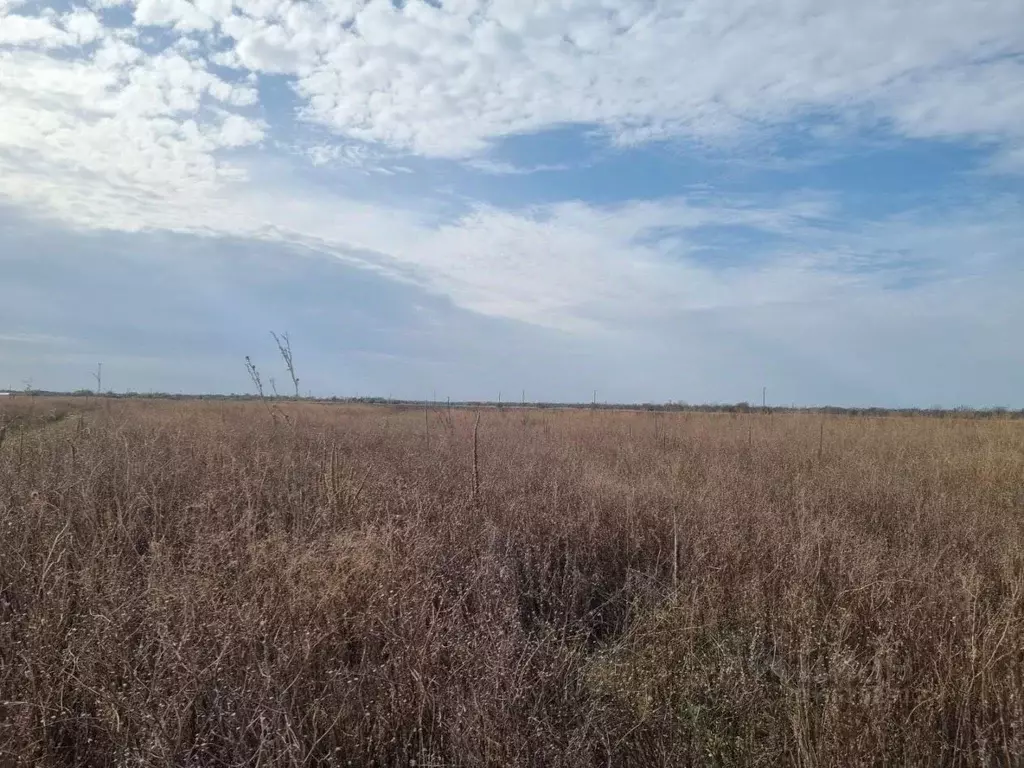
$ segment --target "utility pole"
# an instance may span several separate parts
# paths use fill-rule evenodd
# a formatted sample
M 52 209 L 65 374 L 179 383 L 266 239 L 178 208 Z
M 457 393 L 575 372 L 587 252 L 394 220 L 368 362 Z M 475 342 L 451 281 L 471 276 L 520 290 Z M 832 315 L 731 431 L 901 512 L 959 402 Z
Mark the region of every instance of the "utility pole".
M 102 394 L 102 363 L 97 363 L 97 371 L 93 375 L 97 382 L 97 395 Z
M 766 387 L 762 387 L 762 408 L 766 410 Z

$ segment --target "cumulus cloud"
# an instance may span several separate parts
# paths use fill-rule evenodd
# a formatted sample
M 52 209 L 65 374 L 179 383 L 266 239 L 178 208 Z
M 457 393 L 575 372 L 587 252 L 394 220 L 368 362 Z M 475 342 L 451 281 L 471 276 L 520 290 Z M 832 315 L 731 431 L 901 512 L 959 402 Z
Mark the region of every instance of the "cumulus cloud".
M 255 88 L 243 81 L 229 82 L 211 71 L 202 59 L 168 46 L 161 50 L 147 50 L 132 27 L 103 27 L 92 12 L 77 11 L 61 16 L 33 19 L 46 25 L 29 43 L 0 49 L 0 95 L 3 101 L 3 118 L 0 122 L 0 198 L 61 215 L 61 202 L 89 195 L 116 208 L 121 197 L 156 200 L 194 194 L 243 175 L 241 170 L 217 156 L 219 151 L 257 144 L 265 133 L 260 118 L 239 111 L 257 102 Z M 6 33 L 21 28 L 8 15 L 0 26 Z M 48 52 L 55 47 L 65 48 L 59 55 Z
M 80 9 L 61 15 L 54 13 L 38 16 L 31 16 L 5 13 L 4 7 L 0 5 L 0 19 L 4 20 L 0 27 L 0 45 L 51 48 L 83 45 L 93 42 L 102 35 L 103 28 L 97 16 L 90 11 Z
M 177 30 L 185 32 L 211 29 L 214 23 L 213 19 L 187 0 L 141 0 L 135 8 L 134 17 L 136 23 L 143 26 L 172 26 Z
M 136 26 L 163 27 L 176 34 L 215 31 L 218 61 L 253 73 L 293 75 L 304 116 L 345 136 L 435 156 L 472 156 L 500 137 L 567 123 L 597 124 L 616 140 L 628 143 L 682 135 L 726 139 L 810 113 L 849 112 L 868 120 L 886 120 L 911 135 L 981 136 L 1002 140 L 1021 141 L 1019 90 L 1021 64 L 1012 56 L 1024 52 L 1024 6 L 1014 0 L 963 3 L 959 0 L 867 0 L 854 4 L 841 0 L 786 0 L 754 6 L 744 0 L 697 0 L 683 4 L 653 4 L 646 1 L 549 3 L 532 0 L 431 2 L 315 2 L 291 0 L 135 0 L 131 6 Z M 0 35 L 0 43 L 54 46 L 89 42 L 100 33 L 95 15 L 78 11 L 62 22 L 44 15 L 7 14 Z
M 700 0 L 684 4 L 570 2 L 559 4 L 507 0 L 490 3 L 367 3 L 354 12 L 349 6 L 330 17 L 339 36 L 328 46 L 309 45 L 297 86 L 306 100 L 305 115 L 344 134 L 433 155 L 465 156 L 477 153 L 495 138 L 572 122 L 602 125 L 614 139 L 628 143 L 687 134 L 707 139 L 736 137 L 756 126 L 785 122 L 808 112 L 852 111 L 869 120 L 887 119 L 917 136 L 930 131 L 939 99 L 950 116 L 969 106 L 974 119 L 945 120 L 945 130 L 961 136 L 994 131 L 998 137 L 1020 139 L 1023 128 L 1001 116 L 1015 113 L 1003 97 L 1020 79 L 1019 66 L 999 58 L 1024 50 L 1024 9 L 1016 0 L 979 3 L 869 0 L 865 2 L 791 0 L 754 6 L 742 0 Z M 260 33 L 240 28 L 230 31 L 240 49 L 254 43 Z M 301 20 L 288 38 L 313 35 Z M 268 24 L 287 14 L 285 3 L 264 19 Z M 291 48 L 282 40 L 276 47 L 283 52 Z
M 20 49 L 52 50 L 103 42 L 100 57 L 81 50 L 72 59 L 93 78 L 111 77 L 109 44 L 154 28 L 192 53 L 187 58 L 137 56 L 131 69 L 121 71 L 126 98 L 138 104 L 147 92 L 172 112 L 198 111 L 203 93 L 244 106 L 246 95 L 224 96 L 231 87 L 210 71 L 207 61 L 259 76 L 286 75 L 300 98 L 300 115 L 344 137 L 429 156 L 473 157 L 501 137 L 572 123 L 597 125 L 620 144 L 683 136 L 709 141 L 730 140 L 811 114 L 831 114 L 887 124 L 909 136 L 967 137 L 1007 145 L 1013 152 L 1024 143 L 1020 89 L 1024 69 L 1016 56 L 1024 50 L 1024 7 L 1018 1 L 890 0 L 786 0 L 754 6 L 744 0 L 697 0 L 683 4 L 654 4 L 647 1 L 549 3 L 532 0 L 426 2 L 270 0 L 131 0 L 133 26 L 105 29 L 94 12 L 80 9 L 64 15 L 8 2 L 3 8 L 0 45 L 6 46 L 5 81 L 32 78 L 31 67 L 55 68 L 53 63 L 17 55 Z M 478 168 L 497 173 L 515 172 L 518 167 L 477 158 Z M 201 50 L 196 39 L 181 35 L 206 34 Z M 94 0 L 93 8 L 111 5 L 107 0 Z

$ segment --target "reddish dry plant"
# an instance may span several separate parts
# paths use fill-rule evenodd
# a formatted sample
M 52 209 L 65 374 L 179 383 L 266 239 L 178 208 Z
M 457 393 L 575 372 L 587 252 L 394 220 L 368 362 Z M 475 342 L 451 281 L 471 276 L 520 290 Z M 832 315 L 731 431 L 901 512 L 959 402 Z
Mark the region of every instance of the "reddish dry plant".
M 289 426 L 271 420 L 258 403 L 116 401 L 72 417 L 14 423 L 0 451 L 0 764 L 52 766 L 405 766 L 1020 765 L 1024 751 L 1024 422 L 993 419 L 830 418 L 808 415 L 728 415 L 566 411 L 486 412 L 476 429 L 472 412 L 424 411 L 288 403 Z

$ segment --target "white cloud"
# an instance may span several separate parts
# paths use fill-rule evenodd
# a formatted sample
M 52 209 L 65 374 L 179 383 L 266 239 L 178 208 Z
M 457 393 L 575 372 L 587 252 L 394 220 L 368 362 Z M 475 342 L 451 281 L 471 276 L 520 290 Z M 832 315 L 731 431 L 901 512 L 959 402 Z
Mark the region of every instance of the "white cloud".
M 1021 81 L 1016 68 L 995 57 L 1024 50 L 1024 6 L 1015 0 L 981 3 L 869 0 L 862 2 L 791 0 L 754 7 L 742 0 L 699 0 L 682 5 L 567 3 L 556 5 L 507 0 L 487 4 L 459 3 L 438 7 L 414 0 L 400 9 L 387 2 L 369 2 L 355 15 L 354 26 L 297 81 L 300 92 L 308 99 L 307 116 L 352 137 L 379 141 L 425 154 L 465 156 L 477 153 L 493 138 L 572 122 L 597 123 L 625 143 L 683 134 L 705 138 L 736 136 L 754 124 L 783 122 L 815 110 L 854 110 L 892 120 L 917 136 L 929 128 L 931 106 L 941 97 L 950 113 L 970 105 L 976 121 L 949 122 L 949 131 L 968 136 L 980 129 L 1019 139 L 1024 128 L 998 116 L 1012 112 L 998 97 Z
M 849 122 L 886 122 L 906 136 L 969 138 L 999 146 L 1004 170 L 1014 168 L 1024 140 L 1021 63 L 1007 55 L 1024 50 L 1024 6 L 1017 0 L 965 3 L 961 0 L 788 0 L 758 5 L 742 0 L 696 0 L 683 4 L 518 0 L 427 2 L 294 2 L 290 0 L 132 0 L 133 26 L 105 27 L 91 11 L 23 15 L 24 5 L 0 6 L 0 199 L 81 227 L 222 234 L 303 243 L 422 286 L 482 314 L 572 329 L 663 318 L 676 310 L 801 301 L 881 283 L 883 278 L 849 266 L 883 251 L 881 234 L 859 241 L 841 228 L 829 201 L 813 196 L 787 201 L 678 199 L 604 207 L 570 203 L 512 212 L 475 204 L 457 218 L 370 204 L 312 189 L 275 166 L 238 151 L 279 145 L 274 128 L 290 128 L 292 104 L 258 100 L 265 85 L 295 96 L 303 116 L 339 137 L 301 149 L 315 164 L 389 172 L 400 169 L 380 161 L 404 152 L 462 158 L 476 170 L 509 175 L 562 167 L 502 164 L 478 155 L 499 137 L 577 122 L 597 125 L 620 143 L 680 136 L 721 143 L 813 113 L 832 113 Z M 743 269 L 709 265 L 696 258 L 700 228 L 734 224 L 781 236 L 785 243 Z M 885 238 L 905 232 L 941 232 L 906 245 L 911 253 L 953 264 L 945 243 L 989 242 L 998 255 L 1021 232 L 1010 228 L 999 240 L 985 235 L 986 222 L 959 221 L 957 230 L 886 222 Z M 220 66 L 242 70 L 237 77 L 221 76 Z M 834 237 L 817 226 L 828 218 Z
M 63 17 L 64 26 L 68 33 L 78 45 L 84 45 L 95 41 L 101 37 L 103 32 L 103 27 L 98 17 L 94 13 L 79 8 Z
M 18 15 L 4 16 L 4 22 L 0 27 L 0 44 L 17 45 L 45 44 L 60 45 L 63 38 L 63 32 L 48 19 L 22 16 Z
M 209 30 L 215 25 L 213 19 L 187 0 L 140 0 L 135 8 L 134 17 L 136 23 L 145 26 L 171 26 L 180 31 Z
M 234 5 L 233 0 L 195 0 L 195 6 L 199 11 L 215 21 L 220 22 L 227 18 L 231 15 Z
M 744 0 L 696 0 L 685 5 L 656 6 L 640 0 L 619 5 L 571 2 L 555 6 L 543 2 L 445 3 L 440 7 L 414 0 L 400 8 L 384 0 L 360 4 L 266 0 L 233 4 L 228 0 L 138 0 L 133 15 L 139 25 L 172 27 L 181 33 L 218 27 L 232 48 L 215 53 L 219 61 L 261 73 L 294 75 L 307 117 L 353 139 L 381 142 L 427 155 L 471 156 L 499 137 L 573 122 L 597 124 L 622 144 L 681 135 L 706 139 L 736 138 L 752 128 L 791 120 L 809 112 L 849 112 L 863 119 L 888 120 L 907 135 L 970 137 L 1022 141 L 1019 97 L 1022 65 L 1008 56 L 1024 52 L 1024 7 L 1016 0 L 964 4 L 958 0 L 868 0 L 864 2 L 787 0 L 753 8 Z M 1 40 L 13 44 L 69 45 L 75 40 L 73 27 L 63 29 L 47 17 L 7 16 Z
M 437 5 L 415 0 L 398 7 L 387 0 L 365 2 L 269 0 L 131 0 L 135 27 L 103 29 L 96 14 L 81 9 L 62 15 L 45 8 L 33 15 L 8 1 L 0 30 L 4 61 L 5 110 L 17 118 L 0 129 L 0 142 L 15 132 L 22 140 L 42 122 L 69 128 L 57 147 L 48 133 L 34 140 L 39 162 L 90 164 L 100 140 L 91 133 L 121 126 L 122 118 L 170 118 L 187 134 L 189 121 L 220 124 L 215 114 L 203 116 L 207 98 L 237 110 L 256 104 L 256 85 L 227 82 L 211 72 L 205 60 L 259 74 L 285 74 L 300 98 L 300 113 L 350 141 L 377 143 L 426 155 L 469 157 L 476 168 L 496 175 L 553 169 L 559 165 L 516 166 L 474 156 L 499 137 L 577 122 L 596 124 L 623 143 L 677 136 L 726 141 L 821 110 L 855 119 L 884 120 L 910 136 L 967 137 L 1002 145 L 1011 159 L 1024 143 L 1020 89 L 1024 67 L 1008 55 L 1024 51 L 1024 6 L 1017 0 L 964 3 L 960 0 L 814 0 L 787 0 L 752 6 L 745 0 L 702 0 L 666 5 L 634 0 L 619 3 L 572 0 L 555 5 L 537 0 L 460 1 Z M 219 146 L 193 143 L 177 146 L 177 170 L 194 169 L 199 183 L 209 182 Z M 168 45 L 162 54 L 135 44 L 139 28 L 160 27 Z M 168 147 L 164 123 L 158 128 L 129 125 L 129 134 L 153 136 L 157 157 Z M 52 80 L 67 78 L 90 82 L 88 94 Z M 85 116 L 83 139 L 73 137 L 71 125 Z M 253 121 L 245 135 L 254 143 L 263 133 Z M 313 149 L 317 161 L 330 159 L 332 149 Z M 24 84 L 39 80 L 40 94 L 29 94 Z M 227 143 L 233 147 L 243 134 L 233 129 Z M 78 103 L 74 111 L 57 102 L 66 98 Z M 98 43 L 96 52 L 68 48 Z M 102 124 L 93 118 L 100 113 L 112 119 Z M 64 49 L 52 59 L 45 51 Z
M 241 66 L 251 70 L 272 73 L 292 73 L 297 71 L 302 60 L 301 52 L 290 45 L 290 38 L 281 26 L 256 25 L 246 18 L 243 24 L 238 16 L 225 22 L 225 29 L 240 37 L 235 51 Z M 231 24 L 236 19 L 239 23 Z
M 216 135 L 215 143 L 219 146 L 233 148 L 246 146 L 260 142 L 265 134 L 262 128 L 258 123 L 236 114 L 227 114 Z
M 3 7 L 0 5 L 0 17 L 4 21 L 0 25 L 0 45 L 48 48 L 83 45 L 93 42 L 102 35 L 102 25 L 94 13 L 81 9 L 59 16 L 52 14 L 43 16 L 5 15 Z
M 363 168 L 372 167 L 381 160 L 381 155 L 362 144 L 336 143 L 321 143 L 306 147 L 298 147 L 294 149 L 299 153 L 306 155 L 315 166 L 335 166 L 355 168 Z
M 528 175 L 537 173 L 569 170 L 572 166 L 564 163 L 550 164 L 519 165 L 485 159 L 476 158 L 466 161 L 466 166 L 475 170 L 494 175 Z
M 248 84 L 228 82 L 209 71 L 203 60 L 171 46 L 155 54 L 137 45 L 131 28 L 103 28 L 93 13 L 79 10 L 59 17 L 38 20 L 47 24 L 47 35 L 36 35 L 34 44 L 0 51 L 0 102 L 4 107 L 0 125 L 0 198 L 63 215 L 72 200 L 88 199 L 78 218 L 93 210 L 98 226 L 128 199 L 144 200 L 155 209 L 159 200 L 173 206 L 176 197 L 188 198 L 244 173 L 218 157 L 219 151 L 259 143 L 265 131 L 259 119 L 234 111 L 256 103 L 256 90 Z M 40 48 L 93 43 L 70 55 L 52 56 Z M 10 30 L 7 17 L 0 29 Z
M 1024 82 L 1024 61 L 1016 58 L 972 64 L 959 69 L 943 71 L 919 82 L 911 81 L 894 90 L 890 114 L 905 134 L 912 136 L 953 138 L 970 137 L 995 142 L 1008 138 L 1017 141 L 1024 140 L 1024 89 L 1018 86 Z
M 841 228 L 842 212 L 822 199 L 761 200 L 677 199 L 603 207 L 577 203 L 541 206 L 517 213 L 481 206 L 446 224 L 427 214 L 361 203 L 322 191 L 314 194 L 292 186 L 279 186 L 263 194 L 258 179 L 240 186 L 213 188 L 192 198 L 189 204 L 158 205 L 147 199 L 122 200 L 118 208 L 94 195 L 63 199 L 64 218 L 126 230 L 153 228 L 301 244 L 400 281 L 413 283 L 476 313 L 575 332 L 663 326 L 681 313 L 700 310 L 745 310 L 768 305 L 839 303 L 860 296 L 878 296 L 907 276 L 928 284 L 1002 273 L 1024 236 L 1024 213 L 1019 206 L 973 209 L 936 223 L 923 214 Z M 737 226 L 779 236 L 781 244 L 752 254 L 745 263 L 715 263 L 701 242 L 704 228 Z M 68 191 L 43 188 L 38 195 L 53 198 Z

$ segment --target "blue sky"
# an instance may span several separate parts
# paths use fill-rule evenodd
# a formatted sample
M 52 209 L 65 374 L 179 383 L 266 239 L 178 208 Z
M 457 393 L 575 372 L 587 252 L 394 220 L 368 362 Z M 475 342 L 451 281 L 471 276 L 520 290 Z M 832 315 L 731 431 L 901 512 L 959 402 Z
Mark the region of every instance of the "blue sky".
M 1024 406 L 1024 5 L 1017 0 L 707 0 L 370 2 L 340 0 L 90 0 L 81 4 L 0 0 L 0 386 L 72 389 L 90 386 L 97 361 L 113 390 L 249 391 L 243 359 L 250 354 L 267 376 L 285 379 L 268 331 L 290 332 L 304 389 L 316 394 L 495 399 L 498 395 L 546 400 L 668 401 L 757 401 L 763 385 L 777 404 Z

